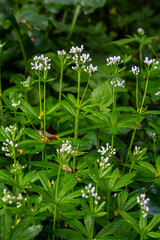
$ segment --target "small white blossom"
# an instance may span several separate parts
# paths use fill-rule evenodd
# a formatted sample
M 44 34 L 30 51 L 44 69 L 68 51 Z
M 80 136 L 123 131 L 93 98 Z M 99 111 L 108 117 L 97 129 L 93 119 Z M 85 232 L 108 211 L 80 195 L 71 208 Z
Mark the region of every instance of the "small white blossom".
M 160 91 L 159 91 L 154 94 L 157 96 L 159 96 L 160 95 Z
M 94 202 L 97 206 L 99 199 L 100 201 L 101 197 L 97 195 L 99 194 L 95 192 L 96 190 L 95 186 L 92 187 L 92 185 L 90 182 L 87 187 L 87 185 L 85 186 L 85 190 L 81 190 L 82 196 L 84 198 L 94 198 Z
M 24 168 L 25 167 L 21 165 L 18 163 L 14 163 L 16 164 L 12 164 L 11 169 L 11 173 L 16 174 L 14 175 L 18 175 L 21 174 Z
M 39 70 L 40 71 L 44 71 L 42 70 L 46 71 L 50 69 L 51 68 L 51 64 L 47 63 L 51 61 L 52 60 L 47 57 L 44 57 L 43 53 L 42 55 L 38 57 L 39 56 L 35 56 L 34 59 L 33 57 L 34 63 L 31 63 L 32 67 L 31 69 Z
M 130 73 L 131 71 L 134 75 L 138 75 L 140 71 L 139 67 L 135 66 L 134 67 L 133 66 L 131 70 Z
M 125 86 L 124 87 L 125 80 L 119 81 L 117 78 L 115 81 L 111 81 L 111 84 L 115 86 L 113 87 L 120 87 L 124 88 Z
M 149 212 L 149 207 L 147 205 L 150 200 L 149 198 L 145 199 L 146 198 L 146 194 L 139 194 L 141 195 L 137 197 L 137 202 L 140 206 L 143 218 L 144 217 L 145 218 L 146 217 L 148 212 Z
M 11 100 L 11 105 L 16 108 L 20 105 L 20 100 L 17 102 L 16 103 L 14 99 Z
M 92 67 L 94 66 L 91 64 L 90 65 L 84 68 L 84 71 L 91 75 L 96 71 L 98 70 L 98 69 L 97 65 L 96 67 Z
M 80 53 L 82 52 L 84 48 L 82 44 L 80 48 L 78 46 L 74 47 L 73 45 L 69 52 L 70 53 L 72 54 L 73 52 L 73 54 Z
M 133 152 L 133 155 L 140 155 L 138 154 L 142 153 L 141 148 L 136 146 L 135 147 L 135 148 Z
M 105 157 L 101 156 L 101 160 L 97 159 L 97 161 L 99 165 L 102 169 L 109 167 L 111 164 L 107 161 L 109 161 L 109 157 L 103 158 Z
M 102 155 L 106 154 L 107 152 L 108 156 L 109 157 L 110 157 L 115 154 L 116 154 L 116 153 L 115 149 L 116 151 L 115 147 L 113 150 L 112 148 L 109 144 L 108 142 L 106 145 L 106 147 L 105 149 L 102 145 L 101 149 L 98 150 L 98 152 Z
M 58 56 L 65 55 L 66 55 L 66 51 L 64 50 L 59 51 L 59 49 L 57 52 Z
M 137 31 L 140 35 L 144 35 L 145 33 L 144 29 L 142 29 L 141 27 L 137 29 Z
M 30 81 L 27 80 L 20 83 L 24 86 L 22 87 L 28 88 L 30 84 Z
M 123 59 L 122 61 L 120 56 L 113 56 L 115 57 L 110 57 L 106 59 L 107 63 L 107 66 L 112 65 L 117 65 L 121 63 L 123 63 Z
M 159 61 L 154 60 L 156 59 L 151 59 L 149 60 L 147 56 L 143 62 L 148 66 L 148 70 L 149 69 L 152 71 L 158 68 L 157 67 L 156 65 L 160 64 L 159 63 Z

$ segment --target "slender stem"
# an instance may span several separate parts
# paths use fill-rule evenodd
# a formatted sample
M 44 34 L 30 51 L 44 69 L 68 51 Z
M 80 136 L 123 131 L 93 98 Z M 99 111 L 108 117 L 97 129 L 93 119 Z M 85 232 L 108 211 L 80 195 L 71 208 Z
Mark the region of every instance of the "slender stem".
M 8 226 L 7 222 L 8 224 L 7 217 L 7 212 L 6 205 L 4 205 L 5 217 L 5 240 L 9 239 L 8 238 L 7 233 L 7 227 L 8 229 L 7 224 Z
M 133 160 L 130 168 L 129 173 L 130 174 L 134 164 L 134 162 Z
M 90 80 L 90 77 L 92 76 L 89 75 L 86 87 L 80 102 L 80 107 L 82 103 L 84 98 L 87 91 Z
M 109 217 L 110 203 L 110 192 L 108 192 L 107 196 L 108 194 L 107 203 L 107 214 L 108 212 L 107 217 L 107 221 L 109 221 Z
M 41 80 L 39 76 L 39 98 L 40 112 L 40 116 L 42 112 L 42 108 L 41 97 Z
M 61 68 L 60 77 L 60 83 L 59 96 L 59 103 L 61 101 L 62 89 L 63 73 L 63 64 L 61 64 Z
M 143 57 L 142 56 L 143 44 L 140 43 L 139 50 L 140 66 L 142 73 L 143 71 Z
M 140 111 L 141 112 L 143 108 L 144 103 L 147 91 L 149 79 L 150 72 L 148 70 L 148 73 L 146 83 L 145 89 L 143 97 L 141 106 Z
M 156 161 L 156 147 L 154 139 L 153 142 L 153 147 L 154 153 L 155 163 Z
M 92 216 L 91 229 L 91 239 L 93 239 L 94 233 L 94 217 Z
M 127 154 L 125 162 L 126 163 L 128 159 L 129 153 L 130 149 L 131 150 L 133 143 L 136 131 L 136 129 L 134 129 L 131 140 Z M 122 172 L 122 176 L 123 175 L 126 167 L 125 165 Z
M 80 5 L 77 5 L 75 9 L 72 21 L 69 33 L 67 39 L 70 40 L 75 27 L 77 19 L 79 15 L 81 7 Z
M 46 80 L 44 83 L 44 110 L 43 108 L 44 114 L 44 139 L 46 136 Z
M 138 95 L 138 76 L 136 74 L 136 102 L 137 112 L 139 108 Z
M 2 93 L 1 80 L 1 64 L 0 66 L 0 109 L 1 121 L 2 127 L 3 125 L 3 112 L 2 99 Z
M 81 69 L 79 69 L 78 72 L 78 85 L 77 100 L 77 106 L 75 119 L 75 123 L 74 136 L 74 143 L 75 145 L 78 138 L 78 129 L 79 125 L 78 121 L 79 113 L 79 104 L 80 106 L 79 102 L 80 88 L 81 73 Z M 75 170 L 76 162 L 76 158 L 74 155 L 73 162 L 73 173 Z
M 55 195 L 55 206 L 54 210 L 53 223 L 53 231 L 55 231 L 56 218 L 57 210 L 57 200 L 58 190 L 59 180 L 61 169 L 61 164 L 60 164 L 58 172 L 56 184 Z M 55 240 L 55 236 L 53 234 L 53 240 Z

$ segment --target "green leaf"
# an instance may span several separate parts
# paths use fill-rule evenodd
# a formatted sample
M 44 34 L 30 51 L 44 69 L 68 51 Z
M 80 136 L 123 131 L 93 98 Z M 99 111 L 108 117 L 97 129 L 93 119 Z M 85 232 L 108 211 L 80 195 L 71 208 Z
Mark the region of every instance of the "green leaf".
M 111 223 L 106 224 L 104 228 L 95 236 L 95 239 L 101 240 L 104 239 L 109 239 L 108 236 L 114 234 L 115 236 L 116 232 L 118 232 L 120 228 L 128 228 L 129 232 L 130 230 L 129 226 L 126 225 L 130 225 L 125 221 L 127 220 L 121 219 L 120 220 L 114 221 Z M 121 239 L 120 237 L 119 239 Z
M 67 192 L 71 191 L 76 184 L 77 182 L 77 178 L 76 178 L 72 175 L 66 175 L 63 180 L 63 186 L 61 190 L 59 191 L 58 196 L 58 201 L 61 201 L 63 197 L 64 197 Z
M 155 168 L 154 169 L 153 165 L 147 162 L 138 162 L 138 164 L 145 168 L 146 168 L 152 172 L 154 174 L 158 173 L 157 172 Z
M 3 211 L 5 212 L 0 214 L 1 216 L 0 232 L 0 233 L 2 237 L 3 235 L 2 240 L 4 239 L 5 240 L 10 240 L 11 233 L 12 227 L 12 216 L 10 210 L 5 209 L 7 210 Z M 7 220 L 7 226 L 5 222 L 5 221 Z
M 160 214 L 156 214 L 158 215 L 154 216 L 146 228 L 146 231 L 149 232 L 150 231 L 157 226 L 160 222 Z
M 149 232 L 145 234 L 148 236 L 154 238 L 159 238 L 160 240 L 160 233 L 154 232 Z
M 84 222 L 87 230 L 88 231 L 89 239 L 91 239 L 92 235 L 91 237 L 92 233 L 92 229 L 94 225 L 94 221 L 91 215 L 86 215 L 84 218 Z
M 74 107 L 68 102 L 64 102 L 63 101 L 62 106 L 75 117 L 76 115 L 75 107 Z
M 37 132 L 39 131 L 36 131 L 30 128 L 26 128 L 25 130 L 25 134 L 34 139 L 38 140 L 42 140 L 42 136 Z
M 156 168 L 159 174 L 160 172 L 160 155 L 156 160 Z
M 121 216 L 125 219 L 126 219 L 126 221 L 130 223 L 135 231 L 140 234 L 141 234 L 141 231 L 136 221 L 131 215 L 124 211 L 120 211 Z
M 123 45 L 136 41 L 136 39 L 134 38 L 125 38 L 123 39 L 122 39 L 115 41 L 110 42 L 109 44 L 115 44 L 119 46 Z
M 0 170 L 0 182 L 2 182 L 9 185 L 16 186 L 17 186 L 17 185 L 16 181 L 12 178 L 11 173 L 10 173 L 5 170 Z
M 31 25 L 42 30 L 45 30 L 47 28 L 48 24 L 48 18 L 45 16 L 37 13 L 37 12 L 30 10 L 28 11 L 26 11 L 22 13 L 22 17 L 25 21 L 26 19 L 26 23 Z
M 19 236 L 19 238 L 11 238 L 11 240 L 23 240 L 21 239 L 26 240 L 30 240 L 37 236 L 41 231 L 43 227 L 44 226 L 38 225 L 33 226 L 29 227 L 22 232 Z
M 51 114 L 53 112 L 58 108 L 60 107 L 61 103 L 61 102 L 56 104 L 51 108 L 50 108 L 46 114 L 47 115 Z
M 38 118 L 38 115 L 34 108 L 27 102 L 26 102 L 23 100 L 21 100 L 21 107 L 22 111 L 29 115 L 33 116 L 37 118 Z
M 74 219 L 74 220 L 67 221 L 67 222 L 71 228 L 75 229 L 76 231 L 82 234 L 88 238 L 89 238 L 88 233 L 83 224 L 78 220 Z
M 95 89 L 93 91 L 91 94 L 91 101 L 92 103 L 96 103 L 100 105 L 100 107 L 106 107 L 110 106 L 113 100 L 112 99 L 112 92 L 108 82 L 104 82 L 103 84 L 99 86 Z
M 119 170 L 117 167 L 113 172 L 110 177 L 110 180 L 108 182 L 108 187 L 109 191 L 112 191 L 117 180 L 119 175 Z
M 50 197 L 54 197 L 53 191 L 51 187 L 50 185 L 49 187 L 49 182 L 48 184 L 49 180 L 44 173 L 40 172 L 38 173 L 37 173 L 41 182 L 41 183 L 43 186 L 43 187 L 46 191 Z
M 134 178 L 136 174 L 136 172 L 131 172 L 133 173 L 127 174 L 125 175 L 120 178 L 115 184 L 113 188 L 113 191 L 115 191 L 125 186 L 126 186 L 132 182 L 133 182 L 132 178 Z
M 57 171 L 58 171 L 59 165 L 55 163 L 49 162 L 35 161 L 31 161 L 30 163 L 31 165 L 43 168 L 51 168 L 56 170 Z
M 66 228 L 62 229 L 59 229 L 54 232 L 56 236 L 62 239 L 75 240 L 87 240 L 86 238 L 81 235 L 81 234 L 76 231 L 68 229 L 64 229 Z

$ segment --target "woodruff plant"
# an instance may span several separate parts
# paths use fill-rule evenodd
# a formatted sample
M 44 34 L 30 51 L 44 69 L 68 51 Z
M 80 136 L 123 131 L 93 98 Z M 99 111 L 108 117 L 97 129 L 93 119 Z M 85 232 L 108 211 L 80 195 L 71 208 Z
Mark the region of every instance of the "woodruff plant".
M 63 50 L 57 51 L 60 69 L 59 94 L 57 104 L 50 109 L 50 101 L 46 108 L 46 83 L 54 79 L 48 79 L 48 72 L 51 68 L 51 59 L 43 55 L 35 56 L 31 64 L 31 68 L 38 78 L 39 100 L 39 106 L 31 106 L 25 94 L 30 90 L 32 83 L 29 77 L 20 83 L 23 94 L 9 94 L 9 104 L 4 96 L 4 104 L 10 105 L 16 117 L 21 116 L 23 125 L 27 126 L 31 124 L 32 128 L 21 129 L 21 122 L 17 121 L 16 125 L 7 126 L 7 121 L 2 123 L 7 127 L 1 127 L 1 135 L 3 144 L 1 148 L 3 154 L 8 160 L 14 162 L 6 169 L 0 169 L 0 179 L 4 185 L 1 192 L 0 203 L 3 207 L 5 236 L 7 236 L 7 226 L 11 229 L 9 223 L 14 219 L 13 237 L 19 231 L 30 230 L 34 238 L 34 232 L 40 233 L 32 226 L 23 224 L 23 219 L 29 223 L 29 217 L 33 218 L 33 226 L 37 222 L 43 224 L 44 220 L 48 223 L 48 239 L 97 239 L 111 238 L 116 239 L 126 238 L 126 220 L 134 230 L 130 230 L 128 238 L 134 239 L 134 233 L 139 234 L 141 240 L 151 237 L 159 238 L 160 235 L 156 227 L 160 221 L 159 214 L 151 218 L 150 206 L 151 202 L 146 196 L 149 189 L 145 190 L 146 194 L 134 191 L 136 181 L 139 181 L 140 170 L 144 173 L 149 169 L 152 180 L 151 187 L 159 183 L 160 161 L 154 153 L 155 167 L 150 163 L 145 161 L 147 149 L 136 145 L 132 152 L 133 143 L 136 133 L 136 124 L 147 112 L 144 108 L 150 74 L 157 69 L 159 62 L 154 59 L 145 58 L 144 63 L 147 73 L 147 77 L 142 102 L 139 98 L 139 85 L 140 67 L 132 66 L 131 72 L 136 76 L 136 109 L 124 107 L 119 108 L 117 100 L 118 88 L 124 88 L 125 80 L 120 80 L 119 75 L 126 67 L 119 67 L 124 63 L 121 56 L 107 57 L 107 68 L 111 69 L 110 85 L 103 87 L 112 92 L 114 102 L 110 110 L 109 108 L 113 100 L 109 99 L 110 105 L 105 102 L 106 89 L 98 93 L 91 94 L 90 98 L 85 101 L 89 86 L 95 85 L 91 81 L 93 74 L 97 72 L 99 68 L 91 63 L 92 59 L 88 53 L 83 53 L 84 48 L 82 44 L 81 47 L 71 47 L 69 51 Z M 66 97 L 67 101 L 62 99 L 64 71 L 68 68 L 77 73 L 77 92 Z M 61 122 L 73 127 L 73 132 L 64 127 L 67 132 L 59 132 L 59 137 L 48 133 L 47 126 L 52 128 L 52 112 L 54 116 L 62 114 Z M 120 140 L 117 144 L 118 133 L 122 134 L 122 127 L 126 132 L 134 128 L 126 159 L 126 163 L 123 168 L 123 156 L 120 149 L 125 147 Z M 104 130 L 100 137 L 103 146 L 95 150 L 97 140 L 96 131 L 99 126 Z M 86 79 L 86 86 L 81 94 L 81 86 L 82 70 Z M 118 229 L 121 223 L 123 235 L 117 235 L 115 229 Z M 104 104 L 105 112 L 100 110 L 101 100 Z M 144 35 L 143 31 L 139 28 L 140 39 Z M 66 106 L 67 111 L 73 115 L 66 114 L 63 108 Z M 130 113 L 125 118 L 123 110 Z M 135 215 L 130 213 L 131 209 L 137 211 Z M 62 138 L 70 134 L 70 138 Z M 40 131 L 36 129 L 39 123 Z M 133 190 L 129 187 L 133 183 Z M 138 204 L 141 208 L 138 213 Z M 112 131 L 118 128 L 117 132 Z M 130 161 L 127 165 L 128 157 Z M 66 101 L 70 104 L 65 105 Z M 115 194 L 118 196 L 116 200 Z

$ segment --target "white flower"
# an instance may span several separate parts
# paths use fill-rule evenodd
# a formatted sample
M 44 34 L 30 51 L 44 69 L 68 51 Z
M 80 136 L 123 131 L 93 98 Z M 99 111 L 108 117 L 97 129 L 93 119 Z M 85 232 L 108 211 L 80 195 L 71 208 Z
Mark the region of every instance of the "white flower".
M 159 91 L 154 94 L 157 96 L 159 96 L 160 95 L 160 91 Z
M 145 199 L 146 198 L 146 194 L 139 194 L 141 195 L 137 197 L 137 202 L 140 206 L 143 218 L 144 217 L 145 218 L 146 217 L 148 212 L 149 212 L 149 206 L 148 208 L 147 203 L 151 200 L 149 198 Z
M 115 86 L 113 87 L 120 87 L 124 88 L 125 86 L 124 87 L 125 80 L 119 81 L 117 78 L 115 81 L 111 81 L 111 84 Z
M 135 66 L 134 67 L 133 66 L 131 70 L 130 73 L 131 71 L 134 75 L 138 75 L 140 71 L 139 67 Z
M 80 48 L 77 46 L 76 47 L 72 46 L 72 47 L 69 52 L 69 53 L 73 53 L 73 54 L 77 53 L 81 53 L 82 52 L 84 48 L 82 44 Z
M 98 69 L 97 65 L 96 67 L 92 67 L 94 66 L 91 64 L 90 65 L 84 68 L 84 71 L 91 75 L 96 71 L 98 70 Z
M 151 59 L 149 60 L 147 56 L 143 62 L 148 66 L 149 69 L 149 66 L 152 71 L 158 68 L 157 67 L 156 65 L 160 64 L 159 63 L 159 61 L 154 60 L 156 59 Z
M 38 57 L 39 56 L 35 56 L 34 59 L 33 57 L 34 63 L 31 63 L 32 67 L 31 69 L 39 70 L 40 71 L 44 71 L 42 70 L 46 71 L 50 69 L 51 68 L 51 64 L 47 63 L 51 61 L 52 60 L 47 57 L 44 57 L 43 53 L 42 55 Z
M 106 59 L 107 62 L 107 66 L 111 65 L 115 65 L 118 64 L 123 63 L 123 59 L 122 61 L 120 56 L 113 56 L 115 57 L 110 57 Z
M 140 35 L 144 35 L 145 33 L 144 29 L 142 29 L 141 27 L 137 29 L 137 31 Z
M 64 50 L 59 51 L 59 49 L 57 52 L 58 56 L 65 55 L 66 55 L 66 51 Z
M 108 153 L 110 158 L 111 155 L 117 154 L 116 153 L 115 149 L 116 151 L 115 147 L 113 150 L 111 146 L 110 147 L 108 142 L 106 145 L 106 147 L 105 149 L 102 145 L 101 149 L 98 150 L 98 151 L 101 155 L 105 155 L 103 154 Z

